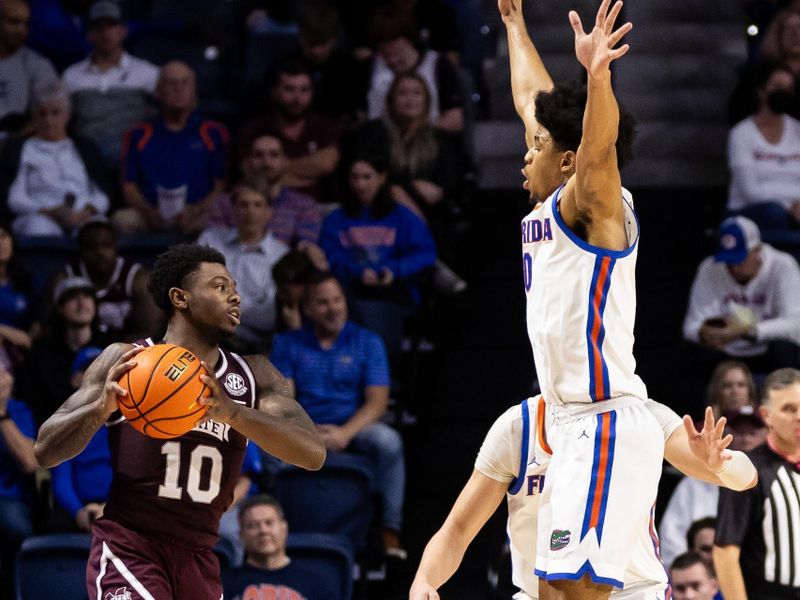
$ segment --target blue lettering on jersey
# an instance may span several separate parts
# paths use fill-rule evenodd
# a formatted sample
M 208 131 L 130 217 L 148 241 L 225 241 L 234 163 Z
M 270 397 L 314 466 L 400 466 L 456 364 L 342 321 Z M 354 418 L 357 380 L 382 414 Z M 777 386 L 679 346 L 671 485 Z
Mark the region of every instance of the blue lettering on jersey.
M 522 229 L 522 243 L 533 243 L 543 241 L 552 241 L 552 229 L 549 217 L 542 220 L 536 219 L 524 220 L 521 225 Z
M 541 493 L 543 489 L 545 479 L 545 475 L 527 475 L 527 495 L 532 495 Z

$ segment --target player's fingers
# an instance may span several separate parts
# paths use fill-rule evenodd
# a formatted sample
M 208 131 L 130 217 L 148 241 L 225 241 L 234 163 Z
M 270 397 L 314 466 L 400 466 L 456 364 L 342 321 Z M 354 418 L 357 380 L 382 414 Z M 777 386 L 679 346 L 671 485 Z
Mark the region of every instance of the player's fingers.
M 714 433 L 716 438 L 722 438 L 727 421 L 727 417 L 721 417 L 717 423 L 714 429 Z
M 143 351 L 145 347 L 143 346 L 136 346 L 126 351 L 126 352 L 121 355 L 116 364 L 121 364 L 128 361 L 139 353 Z
M 619 15 L 623 5 L 623 1 L 618 0 L 612 7 L 608 14 L 606 18 L 603 25 L 605 33 L 608 35 L 613 31 L 615 22 Z
M 576 37 L 585 35 L 581 20 L 578 14 L 574 11 L 569 11 L 569 20 L 572 27 L 575 33 Z
M 603 0 L 598 10 L 596 17 L 596 27 L 602 28 L 606 19 L 607 13 L 608 15 L 608 10 L 611 0 Z
M 617 45 L 622 38 L 633 28 L 633 24 L 629 22 L 623 25 L 609 36 L 608 47 L 612 48 Z
M 108 379 L 112 381 L 117 381 L 128 371 L 134 368 L 137 364 L 136 360 L 132 360 L 116 365 L 110 369 L 108 375 Z
M 704 424 L 703 426 L 705 431 L 709 432 L 713 430 L 715 425 L 713 411 L 710 406 L 706 408 L 704 415 Z
M 110 386 L 110 390 L 114 393 L 119 396 L 127 396 L 128 392 L 117 383 L 116 382 L 112 382 Z
M 688 434 L 690 439 L 694 438 L 700 435 L 695 426 L 693 421 L 689 415 L 684 415 L 683 420 L 684 426 Z
M 626 44 L 617 49 L 610 50 L 609 55 L 612 61 L 620 58 L 628 52 L 630 48 L 629 44 Z
M 718 442 L 718 446 L 721 450 L 725 450 L 732 442 L 733 440 L 733 436 L 732 434 L 728 434 Z

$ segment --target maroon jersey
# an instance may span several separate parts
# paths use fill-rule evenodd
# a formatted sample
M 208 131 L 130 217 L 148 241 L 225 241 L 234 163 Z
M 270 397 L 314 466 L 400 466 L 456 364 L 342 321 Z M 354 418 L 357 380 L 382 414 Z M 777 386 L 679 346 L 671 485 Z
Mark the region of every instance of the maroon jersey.
M 177 438 L 165 440 L 147 437 L 126 423 L 120 413 L 115 413 L 109 421 L 109 443 L 113 473 L 109 497 L 103 516 L 139 533 L 158 536 L 185 546 L 209 548 L 217 542 L 220 517 L 232 504 L 234 490 L 240 475 L 247 439 L 228 425 L 211 421 Z M 215 374 L 226 393 L 233 401 L 257 409 L 256 388 L 253 372 L 241 356 L 221 349 Z M 135 345 L 154 345 L 149 338 Z
M 102 289 L 95 289 L 95 293 L 99 320 L 102 326 L 114 330 L 123 330 L 127 320 L 132 310 L 132 293 L 133 281 L 136 274 L 143 266 L 138 263 L 132 263 L 118 256 L 114 271 L 107 286 Z M 79 276 L 91 281 L 84 263 L 80 261 L 66 266 L 66 273 L 68 277 Z

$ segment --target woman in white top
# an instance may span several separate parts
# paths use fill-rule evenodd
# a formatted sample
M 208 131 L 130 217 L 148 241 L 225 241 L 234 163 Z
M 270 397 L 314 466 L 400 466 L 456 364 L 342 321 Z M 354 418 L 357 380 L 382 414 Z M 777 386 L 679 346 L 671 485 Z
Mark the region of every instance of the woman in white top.
M 728 141 L 728 160 L 731 178 L 727 208 L 732 212 L 749 217 L 760 226 L 765 241 L 775 243 L 800 242 L 800 130 L 800 122 L 786 114 L 794 101 L 794 76 L 786 68 L 775 65 L 761 65 L 755 79 L 757 104 L 755 112 L 732 128 Z
M 34 100 L 34 134 L 23 142 L 19 154 L 17 171 L 8 193 L 8 207 L 13 217 L 12 229 L 17 236 L 57 236 L 71 233 L 93 216 L 106 213 L 109 208 L 109 197 L 90 174 L 91 152 L 81 143 L 70 138 L 66 130 L 70 115 L 69 97 L 60 84 L 54 84 L 41 91 Z

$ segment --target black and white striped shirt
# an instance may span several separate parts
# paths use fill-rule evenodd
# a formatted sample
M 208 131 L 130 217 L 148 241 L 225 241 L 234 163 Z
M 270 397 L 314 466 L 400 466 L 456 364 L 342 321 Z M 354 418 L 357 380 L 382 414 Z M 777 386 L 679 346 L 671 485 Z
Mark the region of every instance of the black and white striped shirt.
M 800 466 L 788 461 L 765 444 L 748 453 L 758 472 L 759 482 L 753 489 L 742 492 L 735 492 L 725 489 L 720 490 L 716 536 L 715 543 L 720 546 L 735 545 L 741 548 L 741 568 L 750 598 L 800 598 Z

